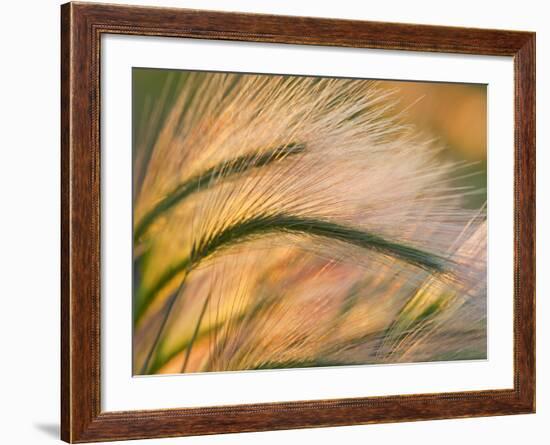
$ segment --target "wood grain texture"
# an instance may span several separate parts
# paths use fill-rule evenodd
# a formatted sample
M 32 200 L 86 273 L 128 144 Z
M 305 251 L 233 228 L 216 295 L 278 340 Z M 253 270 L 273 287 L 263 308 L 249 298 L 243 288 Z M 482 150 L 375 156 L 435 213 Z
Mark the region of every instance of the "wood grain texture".
M 411 25 L 310 18 L 227 13 L 177 9 L 70 3 L 61 7 L 61 149 L 61 234 L 61 436 L 66 442 L 82 442 L 285 429 L 447 418 L 532 413 L 535 409 L 535 52 L 535 34 L 524 32 Z M 100 412 L 100 146 L 99 142 L 100 84 L 100 38 L 103 33 L 164 36 L 298 44 L 513 56 L 515 69 L 515 240 L 514 338 L 515 342 L 514 389 L 503 390 L 246 405 L 190 409 L 120 412 Z

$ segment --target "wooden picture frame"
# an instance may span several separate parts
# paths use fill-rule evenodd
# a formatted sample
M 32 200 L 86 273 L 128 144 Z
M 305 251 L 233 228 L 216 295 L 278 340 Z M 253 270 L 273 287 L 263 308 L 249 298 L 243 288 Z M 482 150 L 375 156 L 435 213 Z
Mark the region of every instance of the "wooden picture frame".
M 524 32 L 264 15 L 82 3 L 68 3 L 61 6 L 61 172 L 61 231 L 62 235 L 61 252 L 61 438 L 69 443 L 315 427 L 528 413 L 535 412 L 535 33 Z M 514 57 L 515 83 L 515 131 L 514 389 L 409 395 L 177 409 L 102 413 L 100 401 L 100 280 L 100 85 L 100 39 L 103 34 L 119 34 L 313 45 L 507 56 Z

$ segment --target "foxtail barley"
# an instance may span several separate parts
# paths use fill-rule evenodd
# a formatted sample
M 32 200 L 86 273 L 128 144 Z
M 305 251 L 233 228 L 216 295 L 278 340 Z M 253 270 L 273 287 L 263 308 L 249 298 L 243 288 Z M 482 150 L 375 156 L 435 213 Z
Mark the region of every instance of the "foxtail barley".
M 142 174 L 136 179 L 134 205 L 134 262 L 138 279 L 134 299 L 134 370 L 141 374 L 344 365 L 485 357 L 485 257 L 486 239 L 484 210 L 470 211 L 462 203 L 468 191 L 453 184 L 465 164 L 444 161 L 439 147 L 405 123 L 405 117 L 394 110 L 397 94 L 383 90 L 379 83 L 363 80 L 209 73 L 186 73 L 182 90 L 163 119 L 148 156 L 136 156 Z M 137 138 L 136 152 L 144 151 L 151 138 Z

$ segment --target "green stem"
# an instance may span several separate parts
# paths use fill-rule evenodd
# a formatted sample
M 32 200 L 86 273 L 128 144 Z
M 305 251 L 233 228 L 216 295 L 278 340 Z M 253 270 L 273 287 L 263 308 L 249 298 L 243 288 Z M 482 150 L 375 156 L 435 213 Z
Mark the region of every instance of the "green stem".
M 181 281 L 180 285 L 175 293 L 171 295 L 164 309 L 164 312 L 162 320 L 154 340 L 150 348 L 142 366 L 140 373 L 142 375 L 147 374 L 150 367 L 150 363 L 153 355 L 156 351 L 162 335 L 164 331 L 173 307 L 178 298 L 178 297 L 182 290 L 185 282 L 185 277 Z
M 210 299 L 210 294 L 205 300 L 198 319 L 196 323 L 195 328 L 188 346 L 183 363 L 180 373 L 184 373 L 187 367 L 193 346 L 197 338 L 202 321 L 208 304 Z
M 253 168 L 258 168 L 286 158 L 287 156 L 302 153 L 305 149 L 305 144 L 291 143 L 263 152 L 246 155 L 241 156 L 231 160 L 223 162 L 189 179 L 176 187 L 170 192 L 158 203 L 151 210 L 146 213 L 136 226 L 134 232 L 134 242 L 139 241 L 141 237 L 145 234 L 147 230 L 156 219 L 190 195 L 205 188 L 211 187 L 228 178 L 244 172 Z
M 154 299 L 155 295 L 180 273 L 184 271 L 189 272 L 203 260 L 221 249 L 248 240 L 253 237 L 264 236 L 275 233 L 289 233 L 326 238 L 345 243 L 391 256 L 428 270 L 439 272 L 444 271 L 444 259 L 439 256 L 417 248 L 386 239 L 372 233 L 320 219 L 300 217 L 282 214 L 277 214 L 269 216 L 256 216 L 234 224 L 203 240 L 193 247 L 191 255 L 177 262 L 167 269 L 150 288 L 143 291 L 136 306 L 135 319 L 137 323 Z
M 155 374 L 168 362 L 176 356 L 190 348 L 192 344 L 192 340 L 195 342 L 213 334 L 215 334 L 226 325 L 227 321 L 220 321 L 216 323 L 203 329 L 204 330 L 199 329 L 196 336 L 192 339 L 187 339 L 179 343 L 174 347 L 163 355 L 156 354 L 148 370 L 148 374 Z M 275 301 L 274 297 L 266 300 L 265 298 L 254 303 L 250 309 L 245 312 L 240 313 L 230 319 L 227 323 L 241 323 L 248 319 L 252 318 L 257 314 L 268 309 Z

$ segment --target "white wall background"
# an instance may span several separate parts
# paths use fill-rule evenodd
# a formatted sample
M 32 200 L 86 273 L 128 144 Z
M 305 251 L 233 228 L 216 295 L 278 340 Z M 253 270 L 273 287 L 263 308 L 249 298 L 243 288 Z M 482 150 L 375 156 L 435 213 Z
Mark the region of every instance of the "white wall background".
M 0 86 L 0 284 L 0 381 L 0 442 L 39 444 L 56 441 L 58 436 L 59 390 L 59 19 L 59 0 L 28 0 L 7 2 L 2 6 Z M 444 444 L 484 443 L 514 444 L 523 442 L 535 444 L 547 443 L 550 418 L 550 357 L 547 344 L 550 337 L 550 303 L 544 297 L 550 293 L 550 275 L 544 273 L 550 265 L 550 235 L 542 229 L 549 224 L 550 202 L 546 194 L 550 188 L 550 176 L 543 171 L 550 163 L 550 128 L 545 124 L 550 118 L 550 84 L 544 80 L 550 78 L 550 17 L 544 2 L 534 0 L 481 2 L 468 0 L 449 2 L 419 0 L 409 1 L 360 2 L 356 0 L 341 0 L 330 2 L 291 0 L 181 0 L 117 0 L 126 3 L 225 10 L 432 24 L 529 30 L 537 32 L 537 52 L 538 228 L 537 232 L 538 282 L 537 414 L 494 418 L 453 420 L 203 437 L 194 438 L 151 440 L 151 444 L 210 444 L 347 443 L 352 444 L 375 443 Z

